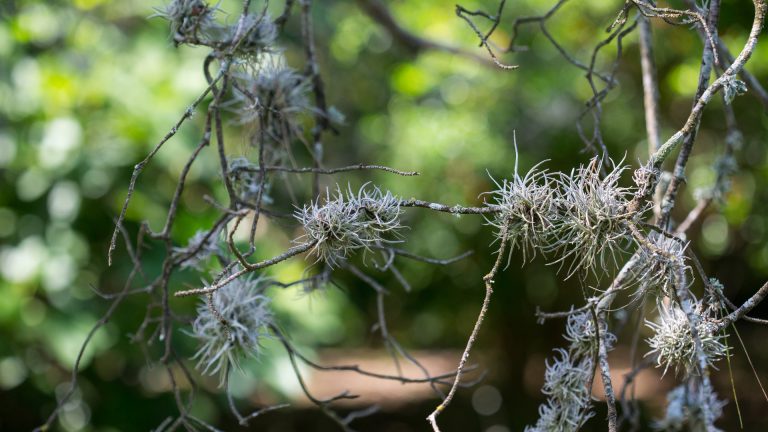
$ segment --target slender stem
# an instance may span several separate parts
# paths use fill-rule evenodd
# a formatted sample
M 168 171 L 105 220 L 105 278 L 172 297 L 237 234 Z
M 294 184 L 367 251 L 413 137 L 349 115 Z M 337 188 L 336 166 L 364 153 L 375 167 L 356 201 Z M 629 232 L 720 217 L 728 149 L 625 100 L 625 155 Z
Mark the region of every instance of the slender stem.
M 182 116 L 166 135 L 155 146 L 142 161 L 135 165 L 129 184 L 126 196 L 113 232 L 108 251 L 108 266 L 112 265 L 113 254 L 116 247 L 118 234 L 125 218 L 130 201 L 133 195 L 138 177 L 146 166 L 163 146 L 168 141 L 177 133 L 181 126 L 187 119 L 191 118 L 196 108 L 208 94 L 219 80 L 224 76 L 224 69 L 222 68 L 215 78 L 209 84 L 206 88 L 192 103 L 184 112 Z
M 476 340 L 485 317 L 487 314 L 493 289 L 494 280 L 497 274 L 508 243 L 507 233 L 510 221 L 508 219 L 502 227 L 500 233 L 501 243 L 498 250 L 496 260 L 490 272 L 483 277 L 486 292 L 480 312 L 468 340 L 465 348 L 462 354 L 453 384 L 448 394 L 441 403 L 427 418 L 435 432 L 440 432 L 436 418 L 451 402 L 459 386 L 462 374 L 469 357 L 470 351 Z

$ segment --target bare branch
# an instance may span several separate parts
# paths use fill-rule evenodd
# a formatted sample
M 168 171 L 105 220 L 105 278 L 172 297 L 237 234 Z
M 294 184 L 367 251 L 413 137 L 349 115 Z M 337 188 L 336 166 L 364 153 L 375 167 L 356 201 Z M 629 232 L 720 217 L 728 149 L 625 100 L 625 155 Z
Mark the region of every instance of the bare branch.
M 386 5 L 379 0 L 355 0 L 358 5 L 372 20 L 378 24 L 390 34 L 395 41 L 411 51 L 416 53 L 427 50 L 431 50 L 440 51 L 461 56 L 484 65 L 493 65 L 488 60 L 474 53 L 469 52 L 458 47 L 453 46 L 437 41 L 421 37 L 409 31 L 401 26 Z
M 462 355 L 456 372 L 456 376 L 452 386 L 448 394 L 444 399 L 427 418 L 432 427 L 435 432 L 439 432 L 440 430 L 437 424 L 437 416 L 449 406 L 457 390 L 467 361 L 472 347 L 477 338 L 481 326 L 488 311 L 493 290 L 493 285 L 503 257 L 504 256 L 507 243 L 507 231 L 510 224 L 507 223 L 503 225 L 501 235 L 501 242 L 497 253 L 497 257 L 493 266 L 489 273 L 484 276 L 483 279 L 485 286 L 485 295 L 481 309 Z

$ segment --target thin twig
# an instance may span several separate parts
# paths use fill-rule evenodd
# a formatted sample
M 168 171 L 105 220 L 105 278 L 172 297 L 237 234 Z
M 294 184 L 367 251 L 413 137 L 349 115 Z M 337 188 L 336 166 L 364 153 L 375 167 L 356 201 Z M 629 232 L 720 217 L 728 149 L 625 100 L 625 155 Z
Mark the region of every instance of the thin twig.
M 213 87 L 224 75 L 224 70 L 222 69 L 201 94 L 192 103 L 184 112 L 182 116 L 172 128 L 149 153 L 142 161 L 135 165 L 129 184 L 125 201 L 124 202 L 111 239 L 108 251 L 108 265 L 111 266 L 113 253 L 116 247 L 117 238 L 120 227 L 124 221 L 129 204 L 135 188 L 136 181 L 146 165 L 151 161 L 154 156 L 162 147 L 162 146 L 176 134 L 181 126 L 187 119 L 191 118 L 196 108 L 211 91 Z
M 507 233 L 509 226 L 509 221 L 506 221 L 502 227 L 500 234 L 501 241 L 495 262 L 490 272 L 483 277 L 485 288 L 485 295 L 480 312 L 473 328 L 461 357 L 453 384 L 448 394 L 442 402 L 427 418 L 432 427 L 435 432 L 439 432 L 440 430 L 437 424 L 437 416 L 449 406 L 459 386 L 460 380 L 466 364 L 469 358 L 469 354 L 479 333 L 480 328 L 488 311 L 495 281 L 496 276 L 503 258 L 508 241 Z

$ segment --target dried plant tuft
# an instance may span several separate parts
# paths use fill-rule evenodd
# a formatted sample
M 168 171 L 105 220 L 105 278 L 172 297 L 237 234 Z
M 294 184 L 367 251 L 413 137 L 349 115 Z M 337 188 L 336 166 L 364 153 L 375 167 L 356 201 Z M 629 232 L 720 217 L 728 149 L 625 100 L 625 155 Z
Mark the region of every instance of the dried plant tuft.
M 500 211 L 488 223 L 497 229 L 497 236 L 501 235 L 503 225 L 508 227 L 506 231 L 511 253 L 518 247 L 523 253 L 523 262 L 527 262 L 529 254 L 531 258 L 535 257 L 537 249 L 543 249 L 548 245 L 555 216 L 555 199 L 556 193 L 549 176 L 546 172 L 537 170 L 538 165 L 534 166 L 528 173 L 521 177 L 518 172 L 518 164 L 516 155 L 514 177 L 510 180 L 506 179 L 500 184 L 494 180 L 498 189 L 488 194 L 493 196 Z
M 690 323 L 687 315 L 679 306 L 673 305 L 668 306 L 659 305 L 659 322 L 652 322 L 646 321 L 646 325 L 654 331 L 654 335 L 646 341 L 652 349 L 646 355 L 657 355 L 657 366 L 664 366 L 664 374 L 670 367 L 674 368 L 676 373 L 682 370 L 687 377 L 697 371 L 698 363 L 696 349 Z M 708 323 L 700 304 L 696 306 L 696 313 L 701 318 L 696 326 L 698 337 L 701 342 L 703 353 L 710 366 L 727 354 L 727 348 L 722 341 L 725 336 L 716 333 L 716 327 Z
M 162 17 L 170 22 L 171 34 L 176 43 L 180 43 L 190 41 L 195 41 L 209 36 L 209 32 L 217 28 L 214 17 L 215 13 L 219 8 L 216 6 L 212 7 L 203 0 L 173 0 L 163 9 L 156 9 L 154 16 Z
M 627 221 L 639 215 L 628 211 L 627 206 L 633 195 L 633 188 L 619 186 L 620 176 L 628 168 L 620 164 L 613 164 L 614 168 L 603 177 L 600 172 L 603 162 L 596 157 L 592 159 L 588 165 L 580 167 L 569 174 L 561 173 L 557 181 L 560 191 L 558 199 L 558 218 L 555 222 L 551 235 L 554 240 L 548 249 L 559 253 L 562 257 L 555 261 L 565 265 L 569 260 L 567 278 L 579 271 L 591 271 L 598 276 L 598 270 L 616 267 L 620 258 L 635 241 L 627 228 Z
M 239 199 L 247 203 L 256 205 L 255 203 L 262 185 L 258 171 L 259 167 L 245 158 L 239 157 L 229 160 L 229 175 L 234 190 Z M 262 203 L 267 204 L 274 202 L 268 193 L 270 189 L 270 183 L 266 182 L 263 185 L 263 191 L 261 197 Z
M 591 391 L 588 387 L 591 377 L 591 372 L 594 366 L 591 358 L 587 357 L 577 362 L 566 350 L 558 349 L 559 358 L 546 364 L 545 381 L 542 391 L 549 399 L 539 407 L 539 419 L 535 426 L 527 426 L 525 432 L 544 432 L 555 431 L 574 432 L 580 429 L 587 420 L 593 416 L 591 409 Z
M 688 385 L 680 385 L 667 394 L 667 406 L 664 418 L 653 423 L 653 427 L 658 430 L 678 432 L 686 430 L 697 431 L 720 431 L 707 423 L 703 414 L 705 410 L 712 414 L 713 419 L 719 418 L 722 414 L 722 410 L 725 405 L 709 387 L 701 386 L 691 390 Z
M 254 66 L 253 70 L 239 77 L 237 89 L 234 93 L 239 105 L 238 114 L 240 121 L 245 124 L 258 124 L 272 141 L 287 144 L 292 140 L 301 136 L 302 132 L 300 125 L 302 115 L 314 111 L 308 95 L 311 89 L 311 84 L 305 77 L 286 65 L 281 55 L 271 55 L 264 58 Z
M 183 268 L 191 267 L 197 270 L 201 271 L 209 258 L 222 252 L 221 251 L 218 240 L 218 232 L 210 233 L 206 231 L 198 230 L 193 237 L 190 238 L 186 247 L 174 247 L 173 252 L 178 255 L 188 255 L 180 265 Z
M 237 40 L 237 49 L 240 54 L 247 56 L 257 56 L 264 53 L 270 53 L 275 51 L 274 44 L 277 37 L 277 29 L 269 14 L 258 15 L 250 14 L 244 17 L 241 29 L 242 40 Z M 233 39 L 239 35 L 233 34 L 229 35 Z M 237 25 L 232 29 L 232 33 L 237 30 Z
M 674 298 L 681 272 L 688 272 L 689 268 L 687 264 L 685 255 L 687 243 L 680 239 L 667 236 L 653 231 L 647 238 L 648 245 L 642 245 L 639 251 L 641 264 L 636 267 L 635 277 L 640 288 L 636 293 L 636 297 L 640 297 L 646 294 L 650 294 L 657 298 L 669 297 Z
M 354 251 L 360 249 L 368 250 L 372 246 L 397 241 L 387 237 L 396 236 L 399 229 L 401 229 L 400 220 L 401 213 L 400 200 L 389 192 L 383 192 L 377 187 L 369 189 L 364 185 L 356 195 L 350 188 L 345 196 L 339 187 L 334 197 L 327 189 L 325 204 L 316 202 L 297 211 L 295 215 L 304 228 L 306 241 L 315 243 L 313 250 L 318 259 L 333 267 L 337 266 Z
M 593 355 L 594 351 L 598 344 L 595 323 L 591 312 L 582 312 L 569 315 L 566 326 L 565 339 L 570 342 L 569 351 L 575 355 L 584 356 L 588 356 Z M 612 349 L 616 341 L 616 336 L 609 332 L 600 336 L 602 341 L 606 343 L 608 350 Z
M 201 303 L 197 309 L 197 316 L 193 324 L 192 334 L 199 342 L 201 346 L 192 358 L 197 360 L 196 366 L 203 373 L 212 375 L 218 373 L 223 375 L 228 369 L 229 364 L 239 369 L 239 361 L 246 355 L 255 356 L 259 354 L 261 340 L 268 335 L 266 328 L 271 323 L 273 318 L 269 307 L 269 298 L 263 294 L 267 279 L 249 276 L 233 280 L 213 293 L 210 301 Z

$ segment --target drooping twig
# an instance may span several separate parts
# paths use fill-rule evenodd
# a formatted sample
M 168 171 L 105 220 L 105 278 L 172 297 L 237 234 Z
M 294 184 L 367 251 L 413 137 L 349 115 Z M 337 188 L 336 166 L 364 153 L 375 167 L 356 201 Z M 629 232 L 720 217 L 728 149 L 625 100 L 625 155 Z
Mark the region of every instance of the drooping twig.
M 489 39 L 499 24 L 506 0 L 500 0 L 497 12 L 494 16 L 482 11 L 470 11 L 459 5 L 456 5 L 456 15 L 465 21 L 480 39 L 480 46 L 485 48 L 495 65 L 504 70 L 513 70 L 518 68 L 518 65 L 510 65 L 502 63 L 498 58 L 494 50 L 490 44 Z M 491 28 L 485 33 L 481 32 L 477 26 L 468 16 L 480 16 L 489 20 L 492 24 Z
M 485 288 L 485 295 L 480 312 L 470 335 L 456 371 L 456 376 L 452 386 L 448 394 L 444 399 L 427 418 L 432 427 L 435 432 L 440 432 L 437 422 L 437 416 L 449 406 L 457 390 L 471 350 L 476 340 L 485 317 L 487 314 L 493 290 L 493 285 L 501 264 L 506 248 L 508 241 L 507 235 L 509 222 L 506 222 L 502 227 L 500 236 L 501 241 L 495 262 L 490 272 L 483 277 Z
M 288 404 L 278 404 L 261 408 L 254 411 L 246 415 L 241 414 L 236 406 L 230 390 L 229 382 L 230 380 L 231 364 L 228 362 L 223 385 L 226 393 L 228 403 L 230 410 L 238 421 L 241 426 L 249 426 L 249 421 L 263 414 L 291 406 Z
M 443 43 L 439 41 L 422 37 L 411 32 L 406 29 L 399 23 L 385 4 L 379 0 L 356 0 L 356 2 L 363 11 L 374 21 L 389 33 L 395 41 L 411 51 L 418 52 L 430 50 L 446 52 L 446 53 L 458 55 L 481 64 L 491 66 L 494 65 L 485 58 L 473 53 L 454 46 Z
M 379 373 L 366 370 L 361 368 L 357 365 L 322 365 L 311 360 L 296 349 L 282 333 L 277 333 L 279 338 L 292 349 L 296 357 L 309 366 L 320 371 L 330 371 L 353 372 L 366 376 L 379 379 L 395 381 L 407 384 L 417 384 L 434 382 L 449 385 L 450 383 L 445 381 L 446 379 L 453 378 L 457 373 L 451 372 L 439 375 L 423 378 L 408 377 L 404 376 Z M 472 370 L 476 368 L 470 366 L 464 370 Z
M 97 331 L 108 324 L 117 309 L 126 297 L 131 294 L 130 290 L 137 275 L 141 274 L 141 259 L 143 247 L 144 234 L 143 230 L 139 233 L 135 250 L 130 245 L 130 240 L 126 231 L 121 226 L 118 231 L 122 234 L 127 245 L 129 245 L 128 250 L 134 265 L 125 281 L 122 289 L 114 298 L 108 309 L 104 314 L 93 326 L 88 333 L 84 341 L 81 345 L 71 372 L 71 377 L 69 385 L 66 391 L 59 399 L 56 407 L 47 418 L 44 424 L 34 429 L 35 432 L 44 432 L 50 429 L 54 422 L 61 413 L 62 410 L 77 389 L 78 379 L 81 365 L 85 352 Z
M 168 141 L 176 134 L 181 126 L 187 119 L 191 118 L 196 108 L 204 99 L 212 89 L 215 84 L 224 76 L 224 70 L 222 69 L 201 94 L 192 103 L 184 112 L 182 116 L 172 128 L 148 154 L 142 161 L 135 165 L 127 191 L 126 198 L 124 202 L 115 227 L 110 243 L 108 251 L 108 265 L 111 266 L 113 253 L 116 247 L 118 233 L 122 225 L 132 196 L 134 192 L 137 179 L 145 167 L 163 146 Z
M 439 265 L 448 265 L 473 255 L 474 251 L 468 251 L 459 255 L 458 256 L 446 259 L 439 259 L 426 257 L 422 256 L 400 249 L 388 247 L 386 249 L 396 255 L 406 258 L 427 263 Z

